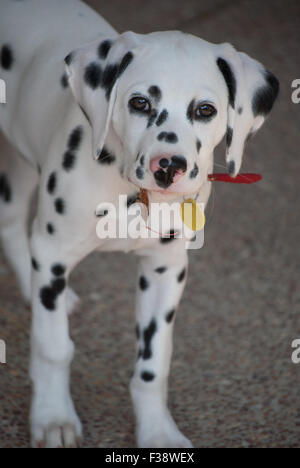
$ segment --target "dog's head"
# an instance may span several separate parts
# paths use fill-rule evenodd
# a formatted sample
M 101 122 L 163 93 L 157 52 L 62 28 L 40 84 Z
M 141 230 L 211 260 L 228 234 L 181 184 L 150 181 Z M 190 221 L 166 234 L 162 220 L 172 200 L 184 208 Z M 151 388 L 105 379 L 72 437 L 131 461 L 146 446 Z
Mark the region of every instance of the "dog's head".
M 259 63 L 245 54 L 237 52 L 230 44 L 213 45 L 194 36 L 178 32 L 160 32 L 144 35 L 127 32 L 112 40 L 106 38 L 89 44 L 71 53 L 66 59 L 69 81 L 76 100 L 90 121 L 93 133 L 93 150 L 95 158 L 103 157 L 103 148 L 108 140 L 118 145 L 122 174 L 137 186 L 152 191 L 190 194 L 196 192 L 206 180 L 214 149 L 226 133 L 227 137 L 226 159 L 230 175 L 235 176 L 240 170 L 245 143 L 249 137 L 258 130 L 271 110 L 279 89 L 278 80 Z

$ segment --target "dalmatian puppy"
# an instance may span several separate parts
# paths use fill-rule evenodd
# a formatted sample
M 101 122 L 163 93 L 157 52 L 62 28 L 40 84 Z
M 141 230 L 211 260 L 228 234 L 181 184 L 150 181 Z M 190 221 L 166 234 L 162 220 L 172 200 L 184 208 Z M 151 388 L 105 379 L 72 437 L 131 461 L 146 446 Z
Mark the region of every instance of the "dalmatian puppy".
M 279 84 L 276 78 L 259 63 L 226 43 L 215 45 L 183 32 L 159 32 L 143 35 L 126 32 L 120 35 L 94 11 L 78 0 L 0 0 L 0 77 L 7 85 L 6 104 L 0 104 L 0 127 L 2 132 L 0 154 L 0 231 L 4 250 L 17 276 L 24 296 L 32 305 L 31 358 L 30 374 L 34 386 L 30 422 L 33 447 L 77 447 L 82 439 L 82 428 L 70 395 L 70 366 L 74 353 L 74 345 L 69 336 L 68 313 L 77 305 L 78 297 L 68 286 L 68 277 L 77 264 L 94 250 L 136 252 L 140 259 L 137 287 L 136 328 L 138 354 L 130 387 L 137 424 L 137 446 L 142 447 L 192 447 L 191 443 L 179 430 L 168 409 L 167 398 L 168 377 L 172 350 L 172 332 L 176 313 L 186 280 L 188 267 L 186 240 L 168 232 L 159 239 L 100 239 L 96 233 L 96 208 L 102 201 L 118 205 L 120 193 L 128 196 L 128 206 L 135 201 L 141 189 L 147 190 L 151 204 L 156 199 L 168 203 L 196 196 L 205 206 L 211 193 L 207 175 L 212 171 L 214 149 L 226 134 L 227 141 L 226 159 L 230 175 L 235 178 L 240 169 L 246 139 L 261 127 L 277 96 Z M 38 207 L 30 239 L 26 227 L 31 196 L 38 185 Z

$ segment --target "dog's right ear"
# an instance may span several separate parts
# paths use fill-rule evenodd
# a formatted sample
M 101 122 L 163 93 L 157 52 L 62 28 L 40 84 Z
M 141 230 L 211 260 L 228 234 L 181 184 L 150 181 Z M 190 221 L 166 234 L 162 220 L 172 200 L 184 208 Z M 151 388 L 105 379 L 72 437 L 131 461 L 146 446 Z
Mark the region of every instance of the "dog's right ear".
M 223 76 L 227 86 L 228 94 L 227 145 L 226 161 L 231 175 L 236 177 L 241 167 L 243 154 L 246 141 L 253 134 L 261 127 L 271 110 L 279 92 L 279 82 L 276 77 L 261 64 L 246 54 L 238 52 L 229 44 L 222 44 L 217 46 L 217 58 L 216 62 L 219 69 Z
M 98 159 L 102 151 L 108 131 L 116 98 L 117 85 L 119 80 L 127 68 L 134 59 L 135 53 L 138 43 L 138 36 L 131 32 L 127 32 L 114 39 L 101 38 L 78 49 L 70 53 L 65 59 L 68 78 L 69 83 L 76 101 L 90 122 L 92 127 L 93 139 L 93 154 L 95 159 Z

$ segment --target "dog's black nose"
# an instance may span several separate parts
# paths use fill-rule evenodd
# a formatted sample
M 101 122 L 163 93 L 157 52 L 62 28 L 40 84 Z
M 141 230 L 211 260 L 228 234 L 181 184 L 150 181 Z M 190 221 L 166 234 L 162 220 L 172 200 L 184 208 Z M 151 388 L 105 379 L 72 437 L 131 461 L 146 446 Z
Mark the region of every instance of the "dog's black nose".
M 186 172 L 187 168 L 187 161 L 185 157 L 181 156 L 173 156 L 171 159 L 171 164 L 168 166 L 177 170 L 181 170 L 184 172 Z
M 154 177 L 158 186 L 165 189 L 178 181 L 184 174 L 187 170 L 187 159 L 183 156 L 171 156 L 167 157 L 163 155 L 162 157 L 158 157 L 152 160 L 151 164 L 151 168 L 154 174 Z

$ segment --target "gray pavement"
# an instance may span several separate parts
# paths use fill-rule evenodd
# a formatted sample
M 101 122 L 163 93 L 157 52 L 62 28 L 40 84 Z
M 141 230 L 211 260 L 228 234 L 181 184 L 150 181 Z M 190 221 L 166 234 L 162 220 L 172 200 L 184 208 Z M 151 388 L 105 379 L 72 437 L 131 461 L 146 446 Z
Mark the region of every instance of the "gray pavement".
M 216 0 L 208 2 L 201 0 L 124 0 L 90 1 L 120 32 L 129 29 L 139 32 L 164 29 L 181 29 L 213 42 L 229 42 L 261 61 L 281 79 L 281 94 L 275 109 L 265 126 L 249 146 L 243 169 L 264 174 L 264 181 L 256 186 L 239 186 L 216 183 L 208 210 L 205 248 L 191 253 L 190 277 L 175 328 L 175 351 L 171 376 L 170 405 L 179 426 L 197 447 L 298 447 L 300 437 L 300 366 L 291 363 L 291 342 L 300 336 L 300 248 L 299 185 L 300 167 L 300 107 L 291 102 L 291 81 L 300 77 L 299 60 L 300 32 L 300 4 L 298 0 L 238 0 L 232 1 Z M 134 447 L 133 420 L 128 390 L 128 382 L 135 357 L 133 323 L 136 259 L 122 254 L 93 254 L 77 269 L 72 278 L 72 285 L 83 300 L 81 312 L 72 317 L 72 335 L 78 347 L 73 367 L 73 393 L 78 411 L 85 425 L 85 447 Z M 28 443 L 27 415 L 29 407 L 30 387 L 27 375 L 29 348 L 30 313 L 21 300 L 15 281 L 0 252 L 0 337 L 8 343 L 8 365 L 0 367 L 0 447 L 26 447 Z M 223 146 L 217 153 L 216 163 L 224 165 Z

